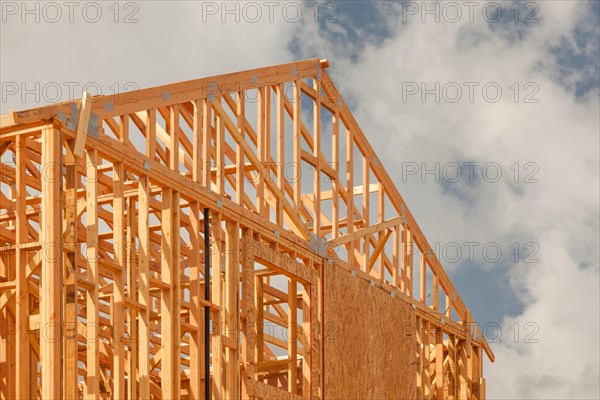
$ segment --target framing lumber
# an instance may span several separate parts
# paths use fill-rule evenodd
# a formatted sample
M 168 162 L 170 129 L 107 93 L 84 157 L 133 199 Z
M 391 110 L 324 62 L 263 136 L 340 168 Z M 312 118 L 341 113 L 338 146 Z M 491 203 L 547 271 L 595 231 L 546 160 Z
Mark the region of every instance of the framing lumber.
M 76 137 L 74 142 L 72 151 L 74 156 L 80 158 L 82 157 L 84 152 L 85 142 L 88 132 L 88 127 L 90 119 L 92 98 L 86 91 L 83 94 L 79 111 L 78 122 Z
M 60 188 L 61 142 L 60 131 L 54 128 L 42 130 L 42 164 L 48 167 L 46 171 L 46 177 L 42 182 L 42 210 L 42 224 L 40 233 L 42 237 L 42 248 L 46 250 L 42 259 L 42 290 L 40 304 L 40 324 L 44 332 L 39 332 L 45 339 L 40 341 L 41 374 L 44 378 L 41 393 L 41 397 L 45 399 L 57 399 L 61 397 L 61 355 L 60 336 L 59 332 L 61 311 L 61 277 L 55 271 L 61 271 L 60 256 L 62 242 L 61 233 L 61 215 L 54 210 L 62 210 Z
M 28 221 L 25 213 L 27 193 L 26 188 L 26 142 L 27 138 L 18 136 L 15 143 L 16 159 L 16 206 L 15 237 L 17 241 L 16 258 L 16 307 L 15 322 L 20 334 L 16 344 L 16 354 L 18 355 L 16 365 L 16 376 L 25 378 L 20 379 L 16 387 L 16 398 L 30 398 L 30 354 L 28 334 L 29 316 L 29 294 L 28 279 L 26 271 L 27 252 L 23 248 L 28 240 Z
M 413 361 L 407 371 L 416 398 L 484 399 L 483 353 L 493 362 L 494 355 L 424 235 L 327 72 L 327 60 L 312 59 L 145 89 L 127 95 L 91 97 L 3 115 L 0 120 L 0 154 L 2 161 L 0 196 L 0 323 L 20 327 L 15 333 L 0 331 L 0 398 L 87 398 L 204 399 L 206 383 L 213 398 L 335 399 L 337 387 L 327 383 L 328 307 L 349 307 L 356 304 L 337 304 L 326 292 L 328 271 L 342 273 L 352 291 L 360 287 L 364 295 L 351 300 L 357 303 L 368 297 L 379 307 L 413 323 L 408 331 L 388 320 L 377 321 L 387 331 L 398 331 Z M 385 354 L 372 354 L 378 380 L 386 381 Z M 202 223 L 201 209 L 210 209 L 209 235 Z M 204 333 L 206 309 L 212 328 L 208 336 Z M 349 331 L 339 330 L 339 341 L 351 340 Z M 399 344 L 368 342 L 375 349 Z M 205 256 L 209 257 L 213 273 L 205 273 Z M 205 300 L 202 292 L 209 287 L 211 299 Z M 205 370 L 204 357 L 209 356 L 210 368 Z

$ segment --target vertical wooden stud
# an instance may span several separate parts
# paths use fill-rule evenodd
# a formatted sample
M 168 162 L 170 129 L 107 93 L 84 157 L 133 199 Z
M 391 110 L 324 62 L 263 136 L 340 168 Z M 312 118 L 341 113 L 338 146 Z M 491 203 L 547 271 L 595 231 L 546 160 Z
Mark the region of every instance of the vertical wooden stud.
M 302 172 L 301 163 L 301 92 L 300 81 L 294 81 L 293 88 L 293 167 L 294 165 L 293 183 L 294 203 L 297 211 L 301 210 L 301 170 Z
M 440 327 L 436 327 L 436 358 L 435 369 L 436 391 L 436 400 L 444 400 L 444 374 L 443 372 L 444 356 L 443 331 Z
M 17 338 L 15 351 L 17 355 L 16 360 L 16 398 L 30 398 L 29 388 L 30 374 L 30 356 L 28 332 L 29 328 L 29 290 L 26 270 L 27 254 L 23 247 L 28 241 L 28 225 L 26 214 L 26 201 L 27 197 L 26 184 L 26 166 L 27 158 L 26 137 L 19 134 L 16 138 L 16 168 L 15 197 L 16 201 L 15 220 L 16 230 L 15 234 L 16 244 L 15 264 L 16 268 L 16 307 L 15 318 Z M 68 170 L 67 184 L 73 183 L 74 179 L 68 180 L 73 174 L 73 170 Z M 73 195 L 72 189 L 67 195 Z
M 174 268 L 172 251 L 174 242 L 173 233 L 173 190 L 170 188 L 163 188 L 161 195 L 162 199 L 161 222 L 161 277 L 163 285 L 161 289 L 160 318 L 162 329 L 170 329 L 173 324 L 173 272 Z M 174 334 L 169 334 L 161 335 L 161 380 L 162 398 L 166 399 L 173 397 L 175 370 L 173 352 L 175 341 Z
M 284 104 L 284 97 L 285 95 L 282 84 L 276 85 L 276 98 L 277 102 L 276 107 L 277 146 L 277 186 L 283 193 L 285 190 L 285 184 L 286 180 L 285 173 L 285 135 L 284 112 L 285 111 Z M 276 222 L 279 226 L 283 226 L 283 203 L 284 199 L 278 199 L 276 209 Z
M 244 167 L 245 159 L 243 150 L 239 143 L 236 143 L 236 201 L 239 205 L 243 205 L 245 174 Z M 236 102 L 237 126 L 238 132 L 241 138 L 245 140 L 245 91 L 237 91 Z
M 140 176 L 138 186 L 138 232 L 139 238 L 138 263 L 139 283 L 138 281 L 139 302 L 144 308 L 139 315 L 139 346 L 138 350 L 139 362 L 139 395 L 141 399 L 150 398 L 150 348 L 149 348 L 151 324 L 150 317 L 150 313 L 152 306 L 152 302 L 149 291 L 150 273 L 149 265 L 150 261 L 150 242 L 149 219 L 150 189 L 149 180 L 147 176 Z
M 339 138 L 339 111 L 337 107 L 332 117 L 332 160 L 333 168 L 339 176 L 340 167 Z M 340 212 L 339 207 L 339 187 L 340 183 L 337 179 L 332 179 L 332 235 L 333 239 L 337 238 L 340 234 L 339 229 Z
M 113 334 L 113 366 L 111 379 L 113 382 L 113 394 L 115 398 L 125 398 L 125 393 L 124 378 L 125 374 L 124 365 L 124 350 L 123 335 L 125 327 L 124 310 L 124 280 L 125 258 L 125 229 L 124 222 L 125 204 L 124 191 L 125 171 L 123 163 L 113 163 L 113 230 L 114 262 L 120 269 L 114 273 L 113 292 L 113 310 L 112 314 Z
M 297 295 L 297 282 L 292 278 L 288 278 L 288 327 L 288 377 L 287 375 L 288 383 L 288 391 L 294 394 L 297 394 Z
M 78 317 L 77 312 L 77 291 L 78 269 L 76 262 L 77 225 L 77 167 L 74 153 L 75 139 L 66 141 L 65 151 L 65 192 L 66 196 L 64 220 L 65 226 L 64 234 L 63 259 L 64 293 L 64 320 L 65 324 L 63 337 L 64 343 L 63 355 L 64 363 L 64 379 L 63 394 L 67 400 L 79 398 L 78 391 L 78 353 L 77 330 Z
M 239 345 L 239 335 L 238 322 L 240 317 L 238 299 L 240 278 L 239 273 L 239 255 L 240 251 L 239 240 L 239 222 L 227 222 L 226 251 L 226 273 L 225 280 L 226 284 L 225 303 L 225 322 L 226 334 L 230 341 Z M 226 384 L 224 394 L 224 398 L 230 399 L 239 398 L 238 392 L 239 372 L 239 361 L 237 348 L 227 347 L 225 356 L 226 380 Z
M 61 191 L 60 187 L 61 167 L 61 134 L 56 128 L 47 128 L 42 131 L 42 166 L 43 170 L 42 183 L 42 222 L 41 226 L 42 248 L 42 285 L 40 307 L 40 353 L 42 384 L 42 399 L 59 399 L 61 395 L 61 365 L 60 316 L 61 283 L 60 274 L 55 273 L 61 269 L 60 256 L 62 241 L 61 235 L 62 231 L 61 213 L 55 211 L 61 209 Z
M 189 258 L 190 270 L 190 321 L 193 328 L 190 337 L 190 395 L 191 399 L 198 400 L 204 398 L 204 387 L 202 380 L 204 377 L 204 348 L 203 341 L 204 317 L 203 306 L 199 303 L 202 298 L 201 282 L 200 253 L 201 247 L 200 226 L 200 206 L 198 202 L 192 202 L 190 205 L 190 254 Z
M 314 171 L 314 180 L 313 184 L 314 200 L 314 213 L 313 232 L 319 236 L 321 227 L 321 146 L 321 100 L 320 83 L 317 78 L 313 78 L 313 89 L 315 92 L 315 98 L 313 102 L 313 134 L 314 138 L 313 145 L 313 155 L 316 161 L 316 165 Z

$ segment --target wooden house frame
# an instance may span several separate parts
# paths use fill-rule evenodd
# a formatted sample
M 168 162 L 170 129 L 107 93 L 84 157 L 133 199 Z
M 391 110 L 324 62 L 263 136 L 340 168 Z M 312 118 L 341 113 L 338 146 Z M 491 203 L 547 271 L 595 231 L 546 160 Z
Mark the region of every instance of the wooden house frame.
M 1 115 L 0 138 L 0 398 L 204 399 L 207 386 L 213 399 L 345 399 L 349 389 L 362 398 L 485 399 L 485 380 L 482 374 L 484 352 L 493 362 L 494 356 L 457 291 L 326 70 L 327 60 L 311 59 L 107 96 L 85 96 L 81 100 Z M 205 265 L 210 264 L 210 298 L 205 297 Z M 206 315 L 210 315 L 209 358 L 206 351 Z M 203 209 L 211 216 L 204 222 Z

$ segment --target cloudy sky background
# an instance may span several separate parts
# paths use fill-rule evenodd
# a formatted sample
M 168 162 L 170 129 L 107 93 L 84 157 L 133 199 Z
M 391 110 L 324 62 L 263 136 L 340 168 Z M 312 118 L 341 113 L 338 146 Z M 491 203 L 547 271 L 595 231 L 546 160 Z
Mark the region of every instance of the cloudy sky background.
M 103 14 L 96 18 L 96 7 L 78 3 L 69 22 L 69 7 L 58 1 L 61 17 L 42 3 L 27 3 L 33 14 L 25 14 L 21 2 L 3 2 L 0 47 L 1 113 L 68 99 L 70 85 L 78 98 L 85 83 L 94 82 L 106 95 L 131 83 L 140 88 L 311 57 L 327 58 L 331 64 L 329 72 L 432 245 L 439 248 L 441 261 L 481 326 L 498 323 L 502 331 L 488 330 L 497 361 L 485 367 L 489 399 L 599 398 L 599 179 L 599 62 L 599 1 L 476 2 L 464 3 L 352 1 L 320 3 L 284 2 L 258 3 L 261 17 L 242 3 L 226 2 L 233 14 L 223 14 L 223 2 L 118 2 L 118 17 L 113 2 L 97 2 Z M 432 174 L 421 176 L 422 168 L 433 169 L 440 163 L 440 181 Z M 39 84 L 39 99 L 31 94 L 23 98 L 23 84 L 30 89 Z M 422 96 L 421 88 L 434 89 L 439 86 L 439 102 L 432 93 Z M 456 164 L 462 166 L 462 178 L 454 182 Z M 470 179 L 468 163 L 479 163 Z M 58 97 L 53 90 L 53 82 L 63 89 Z M 455 242 L 463 255 L 455 260 Z M 475 241 L 473 257 L 468 256 L 470 243 Z M 498 261 L 493 249 L 503 250 Z M 456 86 L 463 92 L 457 99 Z M 474 88 L 471 100 L 468 85 Z

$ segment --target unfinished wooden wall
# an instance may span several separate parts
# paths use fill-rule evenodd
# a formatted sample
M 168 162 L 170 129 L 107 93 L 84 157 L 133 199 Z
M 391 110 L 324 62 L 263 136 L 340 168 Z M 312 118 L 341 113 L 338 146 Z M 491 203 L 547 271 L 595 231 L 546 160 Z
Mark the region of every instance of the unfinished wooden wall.
M 416 314 L 414 309 L 406 302 L 364 279 L 343 268 L 332 266 L 324 269 L 324 322 L 325 326 L 324 355 L 325 398 L 338 399 L 416 399 L 416 376 L 415 372 L 417 339 L 415 335 Z

